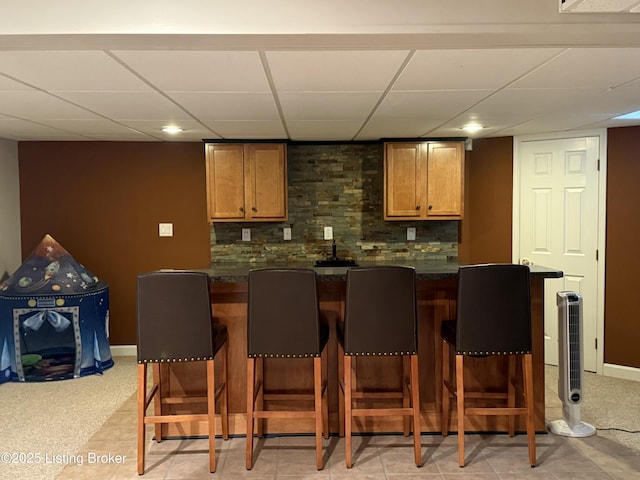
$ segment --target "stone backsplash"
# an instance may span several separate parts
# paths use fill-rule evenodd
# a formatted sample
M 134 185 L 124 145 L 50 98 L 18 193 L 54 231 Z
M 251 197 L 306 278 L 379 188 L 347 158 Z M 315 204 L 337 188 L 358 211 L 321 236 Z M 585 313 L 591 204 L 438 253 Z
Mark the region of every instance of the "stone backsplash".
M 287 146 L 288 168 L 288 221 L 273 223 L 211 223 L 211 262 L 253 262 L 258 263 L 281 262 L 311 262 L 331 255 L 332 241 L 323 239 L 324 226 L 332 226 L 338 257 L 362 261 L 367 260 L 438 260 L 457 259 L 459 221 L 441 221 L 389 222 L 383 220 L 383 145 L 379 143 L 354 144 L 293 144 Z M 416 241 L 406 241 L 406 228 L 416 226 Z M 251 228 L 251 242 L 241 242 L 241 228 Z M 283 227 L 292 227 L 292 241 L 283 240 Z

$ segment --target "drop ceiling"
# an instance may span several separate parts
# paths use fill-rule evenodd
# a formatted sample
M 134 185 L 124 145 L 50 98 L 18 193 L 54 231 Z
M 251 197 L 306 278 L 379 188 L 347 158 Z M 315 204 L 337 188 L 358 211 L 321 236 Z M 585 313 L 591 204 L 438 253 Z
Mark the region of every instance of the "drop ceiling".
M 202 2 L 188 0 L 150 16 L 151 1 L 113 2 L 112 10 L 90 11 L 78 0 L 68 0 L 73 16 L 41 1 L 41 11 L 31 16 L 26 4 L 8 7 L 0 21 L 0 136 L 19 141 L 199 141 L 203 139 L 289 139 L 293 141 L 340 141 L 425 137 L 464 137 L 462 126 L 474 121 L 486 127 L 472 137 L 508 136 L 637 125 L 639 120 L 612 120 L 616 116 L 640 109 L 640 16 L 634 13 L 640 2 L 628 1 L 615 13 L 576 13 L 580 2 L 573 2 L 572 13 L 562 13 L 559 0 L 470 1 L 444 2 L 433 0 L 318 2 L 299 1 L 292 11 L 290 2 L 274 1 L 267 11 L 264 2 L 245 0 L 202 12 Z M 162 133 L 165 125 L 178 125 L 184 130 L 179 136 Z M 599 3 L 609 8 L 617 2 L 589 2 L 592 9 Z

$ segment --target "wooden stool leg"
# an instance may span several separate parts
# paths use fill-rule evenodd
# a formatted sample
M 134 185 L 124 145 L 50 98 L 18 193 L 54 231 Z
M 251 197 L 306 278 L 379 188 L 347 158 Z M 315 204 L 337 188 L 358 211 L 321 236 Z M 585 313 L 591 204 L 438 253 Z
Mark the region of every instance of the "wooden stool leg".
M 207 360 L 207 408 L 208 424 L 209 446 L 209 454 L 210 472 L 214 473 L 216 469 L 215 446 L 216 417 L 215 416 L 215 364 L 214 360 Z
M 528 449 L 530 464 L 534 468 L 536 465 L 536 450 L 535 427 L 534 421 L 535 413 L 534 399 L 533 382 L 533 371 L 532 354 L 525 354 L 523 360 L 524 387 L 527 412 L 526 421 L 527 427 Z
M 252 468 L 253 452 L 253 439 L 254 409 L 255 370 L 255 358 L 247 358 L 247 383 L 246 426 L 246 469 L 250 470 Z
M 322 410 L 323 426 L 324 438 L 328 439 L 330 434 L 329 429 L 329 419 L 328 396 L 328 359 L 327 348 L 326 346 L 321 354 L 322 358 L 322 386 L 323 392 L 322 399 Z
M 220 364 L 221 362 L 221 383 L 222 387 L 220 405 L 222 435 L 224 440 L 229 440 L 228 411 L 228 376 L 227 365 L 228 341 L 225 343 L 220 351 L 221 355 Z
M 146 443 L 145 440 L 145 426 L 144 419 L 146 411 L 145 404 L 146 404 L 147 374 L 147 367 L 146 363 L 139 363 L 137 367 L 137 470 L 139 475 L 144 474 L 145 454 Z
M 443 436 L 447 436 L 449 431 L 449 424 L 450 420 L 449 416 L 450 410 L 450 392 L 446 384 L 452 385 L 450 369 L 450 350 L 448 342 L 442 341 L 442 366 L 443 374 L 442 372 L 441 413 L 441 432 Z
M 257 393 L 255 400 L 255 411 L 264 411 L 264 365 L 265 359 L 260 357 L 255 360 L 255 381 L 254 385 L 256 385 Z M 264 418 L 258 418 L 256 421 L 256 433 L 259 438 L 262 438 L 264 434 Z
M 344 403 L 345 407 L 345 450 L 346 468 L 352 468 L 352 447 L 351 443 L 352 425 L 352 358 L 349 354 L 344 357 L 344 395 L 345 399 Z
M 345 385 L 343 380 L 345 377 L 344 373 L 345 369 L 344 365 L 345 361 L 344 350 L 342 344 L 338 342 L 338 384 L 339 401 L 338 406 L 339 412 L 339 437 L 345 437 Z
M 403 354 L 402 359 L 402 369 L 401 376 L 402 382 L 403 408 L 410 408 L 411 404 L 411 390 L 409 385 L 411 381 L 412 370 L 411 372 L 412 365 L 409 356 Z M 404 436 L 409 436 L 411 428 L 411 422 L 409 416 L 403 416 L 403 432 Z
M 465 463 L 464 458 L 464 444 L 465 422 L 465 412 L 464 389 L 464 365 L 463 356 L 456 354 L 456 385 L 458 434 L 458 448 L 459 466 L 463 468 Z
M 322 364 L 323 362 L 321 357 L 314 357 L 313 361 L 314 379 L 314 401 L 315 429 L 316 451 L 316 459 L 317 469 L 320 470 L 323 468 L 323 446 L 322 437 L 323 423 L 322 378 Z
M 157 391 L 154 397 L 154 415 L 160 416 L 163 415 L 163 411 L 162 400 L 164 396 L 163 380 L 168 369 L 168 365 L 164 364 L 154 363 L 152 368 L 153 376 L 153 382 L 157 387 Z M 162 423 L 154 423 L 155 439 L 159 444 L 162 440 Z
M 508 400 L 507 403 L 508 408 L 515 408 L 516 404 L 516 377 L 516 355 L 508 355 L 508 391 L 507 396 Z M 511 438 L 515 435 L 515 423 L 516 415 L 509 415 L 508 420 L 508 433 Z
M 414 451 L 415 463 L 418 468 L 422 465 L 421 446 L 420 408 L 419 389 L 418 354 L 413 354 L 410 359 L 411 366 L 410 371 L 411 378 L 410 380 L 412 400 L 412 408 L 414 444 Z

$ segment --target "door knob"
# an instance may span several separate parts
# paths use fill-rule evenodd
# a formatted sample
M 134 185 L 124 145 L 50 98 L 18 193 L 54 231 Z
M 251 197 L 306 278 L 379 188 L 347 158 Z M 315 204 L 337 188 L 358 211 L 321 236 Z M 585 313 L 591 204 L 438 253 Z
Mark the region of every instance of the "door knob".
M 532 262 L 528 259 L 527 258 L 523 258 L 521 261 L 521 264 L 524 265 L 531 265 L 534 263 Z

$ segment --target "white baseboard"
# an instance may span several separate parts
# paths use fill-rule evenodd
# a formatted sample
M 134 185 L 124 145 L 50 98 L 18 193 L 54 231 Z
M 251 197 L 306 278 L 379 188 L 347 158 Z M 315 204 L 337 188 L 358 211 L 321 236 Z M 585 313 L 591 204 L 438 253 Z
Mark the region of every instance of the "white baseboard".
M 115 346 L 110 346 L 110 349 L 112 356 L 137 356 L 137 345 L 117 345 Z
M 612 377 L 617 378 L 629 380 L 640 381 L 640 369 L 632 367 L 610 364 L 605 363 L 603 367 L 603 375 Z

